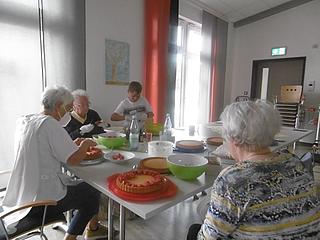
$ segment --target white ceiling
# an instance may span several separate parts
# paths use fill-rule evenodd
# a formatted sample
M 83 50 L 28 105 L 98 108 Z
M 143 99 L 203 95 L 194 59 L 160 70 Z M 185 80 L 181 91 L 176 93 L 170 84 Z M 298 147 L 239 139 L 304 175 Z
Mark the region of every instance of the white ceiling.
M 248 17 L 269 9 L 290 1 L 292 0 L 197 0 L 197 1 L 218 13 L 230 22 L 235 22 Z

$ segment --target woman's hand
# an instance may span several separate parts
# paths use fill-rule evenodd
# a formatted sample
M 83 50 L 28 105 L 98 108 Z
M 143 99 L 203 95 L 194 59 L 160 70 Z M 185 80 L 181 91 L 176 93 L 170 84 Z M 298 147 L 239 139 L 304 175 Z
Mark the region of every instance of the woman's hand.
M 102 120 L 98 120 L 100 121 L 96 121 L 95 124 L 96 125 L 99 127 L 106 128 L 111 126 L 109 123 Z
M 81 142 L 79 146 L 79 149 L 84 150 L 85 150 L 86 153 L 88 149 L 93 146 L 96 146 L 97 144 L 96 142 L 89 138 L 87 138 L 82 141 Z
M 87 139 L 78 140 L 79 144 L 79 149 L 75 152 L 68 158 L 67 163 L 69 165 L 78 165 L 86 156 L 86 154 L 90 147 L 98 145 L 92 139 L 86 138 Z M 75 142 L 77 141 L 76 139 Z

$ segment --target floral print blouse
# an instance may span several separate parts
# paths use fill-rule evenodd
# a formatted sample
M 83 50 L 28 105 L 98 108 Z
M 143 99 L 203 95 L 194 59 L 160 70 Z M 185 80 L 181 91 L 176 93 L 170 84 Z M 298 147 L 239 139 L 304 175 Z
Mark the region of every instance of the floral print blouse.
M 211 194 L 211 201 L 204 221 L 198 234 L 198 240 L 221 239 L 243 239 L 247 240 L 286 239 L 320 239 L 320 189 L 315 184 L 312 174 L 307 170 L 298 158 L 290 154 L 280 154 L 268 159 L 242 162 L 229 167 L 223 170 L 217 178 L 214 183 Z

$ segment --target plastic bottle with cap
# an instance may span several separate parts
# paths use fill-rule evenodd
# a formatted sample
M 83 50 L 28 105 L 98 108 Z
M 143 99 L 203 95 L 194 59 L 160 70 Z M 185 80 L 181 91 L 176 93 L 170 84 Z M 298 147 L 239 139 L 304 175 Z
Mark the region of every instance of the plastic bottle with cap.
M 138 150 L 139 146 L 139 132 L 140 134 L 139 125 L 135 114 L 131 116 L 133 117 L 132 118 L 129 130 L 130 131 L 129 136 L 130 151 L 131 150 Z

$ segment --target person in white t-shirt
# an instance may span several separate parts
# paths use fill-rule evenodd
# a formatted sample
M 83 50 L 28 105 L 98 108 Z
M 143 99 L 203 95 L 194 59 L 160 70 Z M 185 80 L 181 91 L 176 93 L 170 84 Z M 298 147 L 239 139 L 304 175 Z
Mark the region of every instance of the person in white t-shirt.
M 133 81 L 129 83 L 128 92 L 128 97 L 122 101 L 121 102 L 114 111 L 111 117 L 112 122 L 113 121 L 124 121 L 124 126 L 127 127 L 130 125 L 132 115 L 135 113 L 140 124 L 138 125 L 143 125 L 144 122 L 148 119 L 152 119 L 154 115 L 151 107 L 148 101 L 142 96 L 141 95 L 142 90 L 142 86 L 139 82 Z
M 97 215 L 99 207 L 100 192 L 95 189 L 86 183 L 79 181 L 75 181 L 70 177 L 62 173 L 61 168 L 65 165 L 77 165 L 83 160 L 89 148 L 97 144 L 90 139 L 77 139 L 73 141 L 63 127 L 70 121 L 70 114 L 73 104 L 73 97 L 71 93 L 63 87 L 53 87 L 45 91 L 42 96 L 43 112 L 22 117 L 18 122 L 15 138 L 14 167 L 11 174 L 4 199 L 2 205 L 6 207 L 12 207 L 24 204 L 33 201 L 50 199 L 58 201 L 57 206 L 49 206 L 47 210 L 47 215 L 54 215 L 72 209 L 77 209 L 77 210 L 71 221 L 66 234 L 63 240 L 75 240 L 77 235 L 81 235 L 86 228 L 86 234 L 85 239 L 95 239 L 107 236 L 107 229 L 99 225 Z M 43 208 L 38 207 L 34 207 L 23 212 L 14 220 L 18 221 L 27 216 L 42 216 Z

